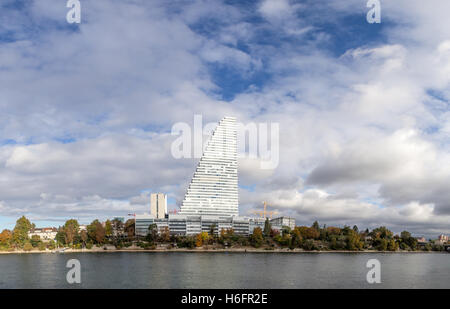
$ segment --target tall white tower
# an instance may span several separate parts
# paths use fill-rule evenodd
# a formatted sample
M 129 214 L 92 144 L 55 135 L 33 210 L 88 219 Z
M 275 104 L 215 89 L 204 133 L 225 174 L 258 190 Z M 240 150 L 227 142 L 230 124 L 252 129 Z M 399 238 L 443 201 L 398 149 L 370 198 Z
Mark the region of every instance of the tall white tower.
M 150 213 L 155 216 L 155 218 L 161 219 L 164 218 L 167 213 L 167 195 L 162 193 L 152 193 L 151 196 L 151 209 Z
M 234 216 L 238 216 L 239 212 L 238 207 L 238 185 L 237 162 L 237 141 L 236 118 L 232 117 L 224 117 L 219 124 L 213 133 L 201 158 L 186 193 L 180 209 L 180 214 L 191 215 L 208 215 L 225 217 Z

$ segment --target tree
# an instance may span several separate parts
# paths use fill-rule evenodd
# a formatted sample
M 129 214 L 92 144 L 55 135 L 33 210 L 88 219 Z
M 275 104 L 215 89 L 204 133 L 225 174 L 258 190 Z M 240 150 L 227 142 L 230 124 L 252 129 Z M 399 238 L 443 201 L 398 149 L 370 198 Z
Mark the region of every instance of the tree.
M 271 229 L 271 225 L 269 219 L 270 218 L 266 218 L 266 220 L 264 226 L 264 231 L 263 233 L 265 237 L 268 237 L 270 234 L 272 227 Z
M 13 239 L 14 243 L 15 243 L 21 247 L 22 247 L 29 238 L 27 233 L 35 226 L 24 216 L 23 216 L 17 220 L 16 223 L 15 227 L 13 231 Z
M 210 232 L 209 234 L 213 237 L 214 237 L 216 228 L 216 224 L 212 224 L 210 227 Z
M 314 228 L 312 227 L 300 226 L 295 228 L 298 229 L 301 235 L 304 239 L 318 239 L 320 236 L 320 232 L 318 231 Z
M 65 245 L 66 243 L 66 235 L 63 227 L 59 227 L 55 238 L 57 243 L 61 245 Z
M 157 240 L 158 234 L 158 230 L 157 225 L 153 223 L 154 224 L 150 224 L 148 228 L 148 233 L 146 237 L 147 241 L 151 242 L 155 242 Z
M 13 237 L 12 231 L 5 229 L 0 234 L 0 246 L 7 247 L 9 247 L 12 241 Z
M 314 221 L 313 226 L 312 224 L 312 228 L 313 228 L 317 231 L 319 232 L 320 230 L 320 226 L 318 222 L 319 221 Z
M 196 240 L 195 243 L 196 247 L 201 247 L 203 244 L 202 236 L 201 234 L 197 234 L 196 236 Z
M 113 219 L 111 223 L 112 223 L 112 228 L 113 234 L 114 236 L 118 236 L 118 235 L 123 233 L 124 227 L 124 225 L 122 221 L 118 219 Z
M 104 244 L 105 238 L 105 229 L 101 223 L 96 219 L 91 224 L 87 226 L 87 230 L 88 238 L 90 238 L 94 243 L 99 244 L 99 245 Z
M 46 244 L 43 242 L 39 242 L 38 245 L 38 249 L 42 251 L 44 251 L 46 248 Z
M 80 237 L 82 242 L 82 244 L 85 248 L 88 239 L 88 235 L 86 230 L 82 230 L 80 233 Z
M 301 247 L 302 243 L 302 237 L 299 230 L 296 228 L 292 231 L 291 232 L 291 243 L 292 247 Z
M 135 220 L 133 219 L 129 219 L 125 222 L 125 226 L 124 229 L 128 236 L 128 238 L 133 238 L 135 234 Z
M 79 226 L 78 221 L 74 219 L 71 219 L 66 221 L 64 226 L 65 238 L 65 243 L 69 245 L 72 245 L 76 236 L 78 235 Z
M 257 248 L 261 246 L 263 241 L 263 235 L 262 231 L 260 227 L 255 227 L 252 234 L 250 237 L 250 241 L 253 246 Z
M 55 247 L 55 242 L 52 240 L 51 239 L 48 243 L 48 245 L 47 245 L 49 250 L 54 250 L 56 246 Z
M 374 229 L 369 235 L 376 239 L 376 238 L 387 239 L 392 239 L 393 235 L 393 232 L 392 232 L 384 226 L 381 226 L 381 227 Z
M 28 241 L 27 240 L 23 247 L 24 250 L 27 251 L 31 251 L 33 247 L 32 248 L 32 244 Z
M 352 229 L 348 232 L 347 239 L 347 250 L 359 250 L 363 248 L 363 243 L 360 239 L 360 237 L 358 233 L 353 229 Z
M 168 227 L 166 226 L 165 226 L 162 231 L 161 234 L 161 241 L 166 243 L 170 242 L 170 231 Z
M 112 224 L 110 220 L 108 220 L 110 219 L 106 220 L 105 225 L 105 235 L 108 237 L 112 236 L 113 232 Z
M 357 226 L 358 225 L 354 225 L 353 227 L 353 231 L 357 233 L 358 234 L 359 234 L 359 230 Z
M 33 247 L 37 247 L 41 241 L 40 238 L 40 236 L 38 235 L 34 235 L 32 236 L 30 241 Z
M 407 241 L 411 236 L 411 233 L 407 231 L 402 231 L 400 235 L 400 237 L 403 241 Z

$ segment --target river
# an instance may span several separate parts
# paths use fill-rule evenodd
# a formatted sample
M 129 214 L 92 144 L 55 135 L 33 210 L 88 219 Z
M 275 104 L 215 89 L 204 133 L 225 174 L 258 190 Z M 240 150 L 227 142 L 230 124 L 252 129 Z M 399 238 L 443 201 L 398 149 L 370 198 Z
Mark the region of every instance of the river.
M 444 253 L 249 253 L 147 252 L 101 252 L 99 253 L 23 254 L 0 255 L 0 288 L 244 288 L 373 288 L 450 288 L 450 253 Z M 381 270 L 381 284 L 369 284 L 365 278 L 369 269 L 365 265 L 370 258 L 380 260 Z M 80 261 L 81 284 L 69 284 L 66 279 L 66 274 L 70 269 L 65 266 L 69 259 L 76 259 Z

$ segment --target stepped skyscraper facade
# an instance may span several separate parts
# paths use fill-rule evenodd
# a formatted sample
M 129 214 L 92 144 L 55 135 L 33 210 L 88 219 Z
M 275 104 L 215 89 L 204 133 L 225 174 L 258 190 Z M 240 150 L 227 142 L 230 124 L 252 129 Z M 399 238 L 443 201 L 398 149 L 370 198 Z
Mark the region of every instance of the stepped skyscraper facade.
M 238 182 L 237 159 L 237 138 L 236 119 L 233 117 L 224 117 L 214 131 L 197 166 L 196 170 L 188 188 L 181 206 L 180 214 L 187 215 L 217 216 L 222 217 L 238 216 L 239 212 L 238 207 Z

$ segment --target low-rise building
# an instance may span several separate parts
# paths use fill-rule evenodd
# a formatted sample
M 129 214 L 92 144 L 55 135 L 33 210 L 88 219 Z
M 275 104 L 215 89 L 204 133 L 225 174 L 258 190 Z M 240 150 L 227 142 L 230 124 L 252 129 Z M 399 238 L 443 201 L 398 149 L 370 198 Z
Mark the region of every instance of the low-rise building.
M 443 234 L 441 234 L 440 236 L 439 234 L 438 241 L 439 241 L 443 243 L 447 243 L 449 240 L 449 236 L 447 236 Z
M 271 224 L 277 226 L 286 226 L 290 228 L 291 230 L 295 228 L 295 219 L 291 217 L 279 217 L 270 220 Z
M 56 237 L 57 233 L 57 229 L 54 227 L 47 227 L 45 228 L 36 228 L 29 231 L 28 236 L 30 238 L 31 238 L 36 235 L 39 236 L 42 241 L 47 241 L 54 240 Z
M 259 227 L 264 230 L 266 218 L 255 218 L 231 216 L 229 217 L 190 215 L 176 214 L 169 214 L 168 218 L 160 219 L 150 214 L 144 214 L 135 216 L 135 232 L 137 236 L 146 236 L 149 231 L 148 229 L 151 224 L 156 224 L 159 233 L 168 228 L 171 235 L 190 236 L 196 235 L 202 232 L 211 233 L 212 228 L 215 235 L 219 235 L 222 230 L 232 229 L 236 235 L 247 236 L 253 233 L 254 228 Z M 283 226 L 276 223 L 271 225 L 275 231 L 281 231 Z

